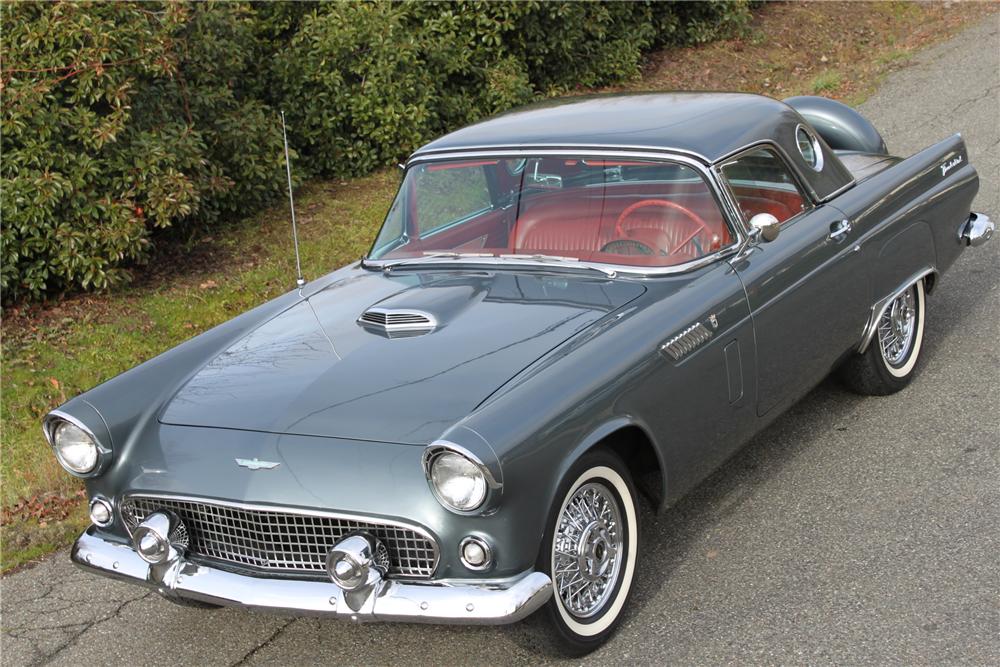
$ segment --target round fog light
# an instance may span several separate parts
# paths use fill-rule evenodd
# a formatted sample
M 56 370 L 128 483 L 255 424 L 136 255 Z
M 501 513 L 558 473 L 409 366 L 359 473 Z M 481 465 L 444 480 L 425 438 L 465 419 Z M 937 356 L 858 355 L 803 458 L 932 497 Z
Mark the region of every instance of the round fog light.
M 387 553 L 384 546 L 369 536 L 360 534 L 352 534 L 335 544 L 328 554 L 325 563 L 327 572 L 332 581 L 346 592 L 356 590 L 370 583 L 370 576 L 373 572 L 380 577 L 383 572 L 376 557 L 379 544 L 387 562 Z
M 166 540 L 161 537 L 151 530 L 145 530 L 141 534 L 137 532 L 134 539 L 138 555 L 147 562 L 154 564 L 159 563 L 166 559 L 169 546 Z
M 489 567 L 492 561 L 492 552 L 486 541 L 481 538 L 474 536 L 469 536 L 464 539 L 460 545 L 460 554 L 463 564 L 468 568 L 474 570 L 483 570 Z
M 89 514 L 91 522 L 100 527 L 106 527 L 111 524 L 113 517 L 113 512 L 110 502 L 103 498 L 95 498 L 91 501 Z

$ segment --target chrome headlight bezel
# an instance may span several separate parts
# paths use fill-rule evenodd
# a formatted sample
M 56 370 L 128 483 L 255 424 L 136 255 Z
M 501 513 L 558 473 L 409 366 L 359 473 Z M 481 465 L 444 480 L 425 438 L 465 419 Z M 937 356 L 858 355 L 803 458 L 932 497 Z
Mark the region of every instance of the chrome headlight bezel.
M 464 515 L 478 512 L 489 506 L 489 501 L 492 494 L 502 488 L 489 467 L 477 456 L 460 445 L 446 441 L 436 441 L 425 449 L 422 456 L 422 466 L 429 486 L 435 497 L 442 506 L 455 513 Z M 456 455 L 464 459 L 474 467 L 484 483 L 484 489 L 482 495 L 475 504 L 467 507 L 457 506 L 444 496 L 435 481 L 434 476 L 434 465 L 446 454 Z
M 63 469 L 72 475 L 84 479 L 94 477 L 102 473 L 107 467 L 111 458 L 112 451 L 100 441 L 91 429 L 79 419 L 59 410 L 55 410 L 47 414 L 43 421 L 43 433 L 53 452 Z M 86 470 L 76 470 L 68 464 L 57 444 L 56 432 L 64 424 L 68 424 L 78 429 L 91 441 L 95 450 L 94 465 Z

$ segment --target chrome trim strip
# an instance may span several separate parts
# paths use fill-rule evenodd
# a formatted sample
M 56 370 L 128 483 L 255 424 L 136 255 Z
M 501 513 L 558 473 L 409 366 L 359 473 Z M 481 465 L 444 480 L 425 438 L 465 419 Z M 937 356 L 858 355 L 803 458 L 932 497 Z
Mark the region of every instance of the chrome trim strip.
M 524 147 L 501 149 L 495 147 L 432 151 L 414 154 L 406 163 L 406 168 L 426 162 L 483 157 L 556 156 L 581 156 L 629 158 L 643 158 L 655 161 L 674 162 L 693 168 L 703 177 L 714 196 L 726 223 L 734 237 L 734 242 L 714 253 L 685 263 L 664 267 L 648 267 L 581 261 L 577 265 L 607 273 L 622 274 L 640 277 L 653 277 L 683 273 L 697 269 L 734 254 L 743 246 L 748 237 L 740 219 L 736 217 L 717 178 L 702 156 L 698 156 L 703 162 L 692 158 L 678 150 L 657 150 L 651 147 L 602 147 L 591 150 L 585 145 L 571 146 L 534 148 Z M 482 264 L 491 265 L 511 264 L 510 259 L 487 261 L 491 258 L 461 259 L 440 258 L 433 263 L 468 265 Z M 366 255 L 362 260 L 362 267 L 369 269 L 383 270 L 386 265 L 398 260 L 372 260 Z M 570 262 L 555 263 L 527 262 L 523 264 L 545 268 L 574 267 Z
M 514 623 L 527 617 L 547 602 L 551 594 L 551 579 L 541 572 L 530 571 L 506 580 L 478 580 L 472 579 L 417 583 L 383 579 L 364 600 L 347 600 L 347 593 L 330 581 L 309 581 L 250 577 L 190 562 L 182 556 L 169 563 L 151 566 L 141 560 L 132 547 L 105 540 L 89 528 L 72 546 L 71 561 L 94 573 L 154 588 L 164 597 L 196 600 L 217 605 L 234 606 L 279 613 L 335 617 L 363 621 L 469 624 L 474 625 Z
M 865 353 L 876 331 L 879 320 L 890 303 L 922 279 L 933 273 L 936 278 L 939 274 L 936 268 L 927 267 L 906 280 L 902 286 L 878 301 L 872 306 L 869 318 L 865 325 L 860 343 L 857 349 L 859 354 Z
M 93 478 L 103 473 L 111 463 L 113 452 L 111 448 L 103 444 L 90 428 L 79 419 L 58 409 L 53 409 L 47 413 L 42 422 L 42 428 L 44 436 L 63 470 L 76 477 L 83 479 Z M 82 430 L 93 440 L 97 447 L 98 453 L 97 461 L 93 469 L 86 473 L 78 473 L 64 466 L 55 449 L 54 440 L 54 431 L 59 420 L 69 422 Z
M 462 159 L 472 153 L 479 154 L 487 154 L 499 151 L 518 151 L 537 154 L 541 151 L 555 151 L 561 154 L 569 152 L 622 152 L 620 151 L 681 155 L 696 159 L 706 164 L 711 164 L 711 160 L 706 156 L 696 152 L 682 149 L 648 145 L 638 145 L 575 143 L 560 143 L 558 144 L 521 144 L 515 148 L 492 145 L 475 145 L 464 147 L 441 148 L 425 150 L 419 149 L 410 156 L 404 166 L 408 167 L 411 163 L 433 159 L 438 159 L 443 155 L 455 154 Z
M 278 512 L 282 513 L 385 525 L 414 531 L 426 539 L 432 544 L 435 556 L 432 571 L 436 571 L 440 560 L 440 547 L 436 538 L 425 528 L 419 525 L 402 521 L 374 516 L 278 505 L 272 505 L 223 500 L 206 497 L 157 493 L 153 492 L 133 491 L 122 495 L 116 504 L 120 520 L 131 538 L 132 531 L 124 517 L 121 516 L 121 508 L 129 498 L 134 497 L 212 504 L 250 511 Z

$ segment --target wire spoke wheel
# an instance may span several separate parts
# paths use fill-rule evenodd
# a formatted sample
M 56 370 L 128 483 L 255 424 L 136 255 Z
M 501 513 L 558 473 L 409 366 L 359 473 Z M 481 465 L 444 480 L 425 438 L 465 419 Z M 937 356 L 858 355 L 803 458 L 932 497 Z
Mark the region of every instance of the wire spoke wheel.
M 587 483 L 576 490 L 560 516 L 553 545 L 553 573 L 557 592 L 566 610 L 576 618 L 588 618 L 602 609 L 615 589 L 624 557 L 622 524 L 620 510 L 614 496 L 603 484 Z
M 914 289 L 909 289 L 893 301 L 880 318 L 877 331 L 879 343 L 884 360 L 891 366 L 897 367 L 903 364 L 907 357 L 914 342 L 916 329 L 916 310 Z

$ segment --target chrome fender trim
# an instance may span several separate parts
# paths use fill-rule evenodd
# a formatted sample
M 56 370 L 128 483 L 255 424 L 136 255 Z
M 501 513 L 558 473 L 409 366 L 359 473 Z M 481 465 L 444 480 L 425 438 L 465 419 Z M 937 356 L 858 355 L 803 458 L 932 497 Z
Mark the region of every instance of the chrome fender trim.
M 128 545 L 105 540 L 91 527 L 79 537 L 72 548 L 71 558 L 74 563 L 94 573 L 154 588 L 166 597 L 185 598 L 218 605 L 243 607 L 262 611 L 298 615 L 339 617 L 357 621 L 375 621 L 483 625 L 514 623 L 527 617 L 547 602 L 552 592 L 551 580 L 545 573 L 530 571 L 509 579 L 470 579 L 433 582 L 408 582 L 385 580 L 354 610 L 347 603 L 344 591 L 332 582 L 251 577 L 185 560 L 183 556 L 161 567 L 151 567 Z
M 971 212 L 967 221 L 961 227 L 958 237 L 959 242 L 963 245 L 975 247 L 980 246 L 990 240 L 995 230 L 995 225 L 988 216 L 982 213 Z
M 865 325 L 861 341 L 857 349 L 859 354 L 865 353 L 876 331 L 878 323 L 889 304 L 919 281 L 930 275 L 938 276 L 939 272 L 934 267 L 926 267 L 909 278 L 896 290 L 879 300 L 872 306 L 869 318 Z

